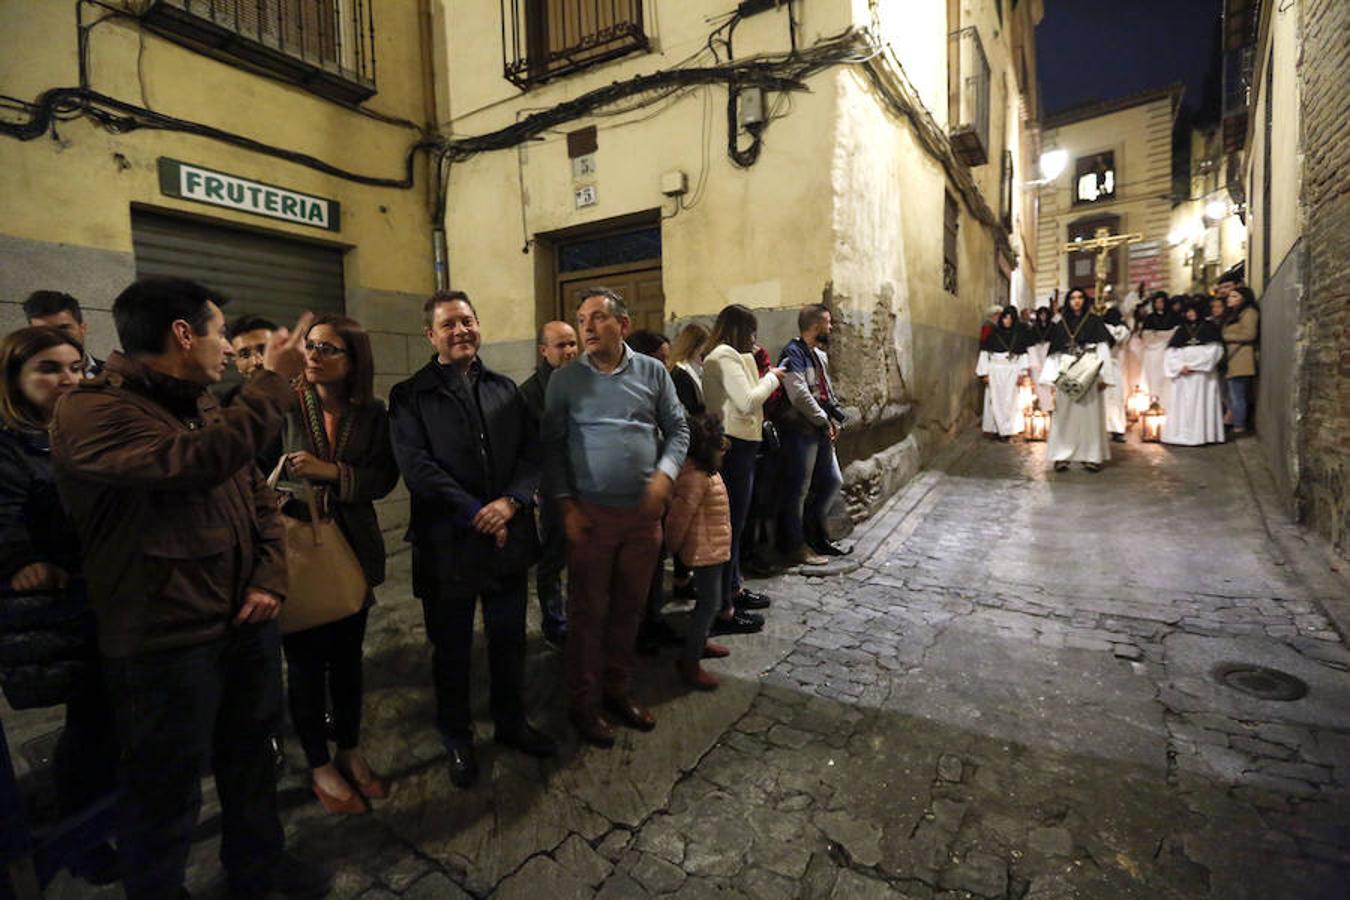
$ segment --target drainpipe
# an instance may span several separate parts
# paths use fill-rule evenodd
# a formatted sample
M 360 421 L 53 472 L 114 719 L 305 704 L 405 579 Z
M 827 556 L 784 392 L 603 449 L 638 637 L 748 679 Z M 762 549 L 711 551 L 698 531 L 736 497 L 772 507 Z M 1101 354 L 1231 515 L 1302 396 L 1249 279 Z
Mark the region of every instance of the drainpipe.
M 432 237 L 434 260 L 435 287 L 437 291 L 447 290 L 449 286 L 448 255 L 445 228 L 440 225 L 435 225 L 432 231 Z
M 447 158 L 438 155 L 434 157 L 429 168 L 431 178 L 428 186 L 435 288 L 438 292 L 449 287 L 448 249 L 445 226 L 445 217 L 449 175 Z M 424 112 L 428 133 L 439 134 L 439 97 L 443 89 L 439 82 L 436 64 L 436 19 L 434 9 L 435 0 L 424 0 L 421 4 L 421 46 L 423 65 L 423 81 Z M 446 109 L 450 105 L 446 97 Z

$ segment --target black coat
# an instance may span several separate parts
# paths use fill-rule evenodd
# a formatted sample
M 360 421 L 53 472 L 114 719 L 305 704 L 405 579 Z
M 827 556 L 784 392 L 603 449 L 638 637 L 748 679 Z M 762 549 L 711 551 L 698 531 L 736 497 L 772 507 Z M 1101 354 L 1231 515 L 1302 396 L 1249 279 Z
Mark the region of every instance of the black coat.
M 393 449 L 411 496 L 411 523 L 406 537 L 413 545 L 414 595 L 427 600 L 442 594 L 471 596 L 495 589 L 503 577 L 523 576 L 539 552 L 532 507 L 540 476 L 540 444 L 523 396 L 513 381 L 474 361 L 471 377 L 465 379 L 433 360 L 390 392 L 390 418 Z M 506 545 L 498 550 L 494 537 L 474 531 L 471 521 L 484 504 L 503 497 L 512 497 L 520 507 L 508 524 Z
M 0 577 L 6 585 L 18 570 L 34 562 L 48 562 L 71 574 L 78 574 L 80 554 L 76 531 L 59 498 L 52 467 L 49 442 L 46 434 L 21 433 L 0 427 Z

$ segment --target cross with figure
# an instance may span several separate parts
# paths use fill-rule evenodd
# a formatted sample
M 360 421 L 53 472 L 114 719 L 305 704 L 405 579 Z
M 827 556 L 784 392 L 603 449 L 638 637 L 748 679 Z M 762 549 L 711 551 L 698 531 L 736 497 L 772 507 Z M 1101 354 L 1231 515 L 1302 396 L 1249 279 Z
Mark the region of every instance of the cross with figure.
M 1112 235 L 1106 226 L 1096 228 L 1094 237 L 1090 239 L 1080 238 L 1062 245 L 1063 252 L 1081 252 L 1096 249 L 1094 306 L 1096 312 L 1101 313 L 1105 310 L 1105 289 L 1108 278 L 1109 260 L 1110 251 L 1121 245 L 1142 241 L 1144 235 L 1137 233 Z

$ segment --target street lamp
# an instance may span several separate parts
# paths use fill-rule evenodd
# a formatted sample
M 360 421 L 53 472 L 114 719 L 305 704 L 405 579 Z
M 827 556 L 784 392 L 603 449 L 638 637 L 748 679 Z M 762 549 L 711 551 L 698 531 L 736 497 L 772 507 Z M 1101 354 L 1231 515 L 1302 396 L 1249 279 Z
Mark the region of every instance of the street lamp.
M 1221 220 L 1229 214 L 1229 206 L 1225 201 L 1215 199 L 1207 203 L 1204 209 L 1204 215 L 1206 219 L 1216 222 Z
M 1042 179 L 1046 181 L 1053 181 L 1065 170 L 1069 158 L 1067 150 L 1057 148 L 1043 152 L 1039 159 L 1039 167 Z

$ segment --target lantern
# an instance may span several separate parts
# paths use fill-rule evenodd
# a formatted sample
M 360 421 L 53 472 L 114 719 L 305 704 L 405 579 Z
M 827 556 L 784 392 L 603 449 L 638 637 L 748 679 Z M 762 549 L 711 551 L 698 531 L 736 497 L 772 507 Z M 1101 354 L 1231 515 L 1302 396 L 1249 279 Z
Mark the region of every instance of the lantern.
M 1136 421 L 1148 410 L 1150 403 L 1150 396 L 1137 384 L 1127 399 L 1126 404 L 1127 418 L 1131 421 Z
M 1165 410 L 1154 400 L 1142 417 L 1142 440 L 1146 442 L 1160 442 L 1162 429 L 1165 422 Z
M 1018 405 L 1023 411 L 1024 416 L 1029 416 L 1032 412 L 1032 407 L 1035 402 L 1035 394 L 1029 377 L 1023 376 L 1018 383 L 1019 387 L 1018 392 Z
M 1050 415 L 1041 410 L 1037 400 L 1033 408 L 1025 417 L 1024 439 L 1028 441 L 1043 441 L 1047 439 L 1050 420 Z

